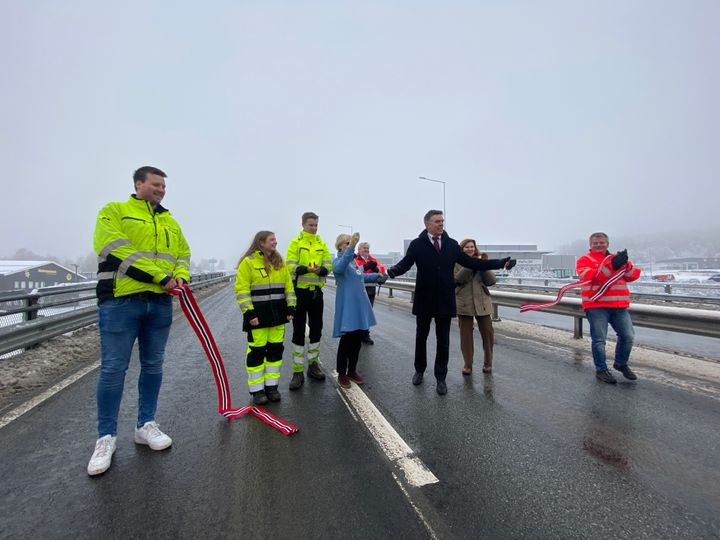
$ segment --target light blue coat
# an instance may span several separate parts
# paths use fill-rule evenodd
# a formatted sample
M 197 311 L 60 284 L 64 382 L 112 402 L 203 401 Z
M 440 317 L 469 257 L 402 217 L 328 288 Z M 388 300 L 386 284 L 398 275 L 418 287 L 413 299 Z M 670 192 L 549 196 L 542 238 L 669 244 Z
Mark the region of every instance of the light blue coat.
M 378 273 L 370 273 L 364 274 L 362 268 L 358 266 L 354 260 L 354 250 L 349 248 L 343 252 L 339 251 L 332 264 L 336 282 L 336 293 L 333 337 L 339 337 L 348 332 L 356 330 L 366 330 L 375 325 L 376 321 L 364 284 L 366 282 L 376 282 Z

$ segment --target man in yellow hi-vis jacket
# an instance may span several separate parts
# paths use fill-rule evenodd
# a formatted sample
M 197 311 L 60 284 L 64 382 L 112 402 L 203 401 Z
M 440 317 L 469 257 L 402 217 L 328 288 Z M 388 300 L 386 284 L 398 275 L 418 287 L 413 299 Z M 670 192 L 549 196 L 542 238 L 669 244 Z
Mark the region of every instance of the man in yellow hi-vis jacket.
M 140 372 L 138 384 L 139 406 L 134 438 L 136 443 L 148 445 L 152 450 L 163 450 L 172 444 L 171 438 L 161 431 L 155 421 L 157 402 L 162 379 L 164 352 L 172 320 L 172 298 L 167 292 L 189 280 L 190 250 L 178 223 L 160 203 L 165 196 L 165 173 L 154 167 L 145 166 L 137 170 L 133 177 L 136 192 L 125 202 L 111 202 L 100 210 L 94 234 L 94 248 L 98 256 L 98 276 L 97 295 L 99 303 L 98 316 L 101 344 L 101 364 L 97 389 L 98 435 L 94 453 L 88 465 L 88 475 L 101 474 L 109 468 L 116 445 L 117 421 L 126 373 L 135 341 L 139 342 Z
M 296 313 L 293 322 L 292 350 L 293 362 L 293 376 L 289 386 L 291 390 L 299 389 L 304 384 L 305 338 L 305 330 L 306 320 L 309 327 L 309 343 L 307 347 L 308 376 L 321 381 L 326 378 L 318 363 L 323 322 L 323 312 L 324 306 L 322 289 L 326 281 L 326 277 L 332 268 L 332 260 L 328 247 L 317 233 L 319 217 L 313 212 L 305 212 L 302 216 L 302 230 L 296 238 L 292 240 L 288 248 L 286 261 L 295 286 L 297 301 Z

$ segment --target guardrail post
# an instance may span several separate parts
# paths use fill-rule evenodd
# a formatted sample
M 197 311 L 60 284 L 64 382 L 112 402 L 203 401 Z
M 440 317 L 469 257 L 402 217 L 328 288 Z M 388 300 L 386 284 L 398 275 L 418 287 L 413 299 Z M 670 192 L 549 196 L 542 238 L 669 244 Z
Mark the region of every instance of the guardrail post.
M 38 307 L 39 297 L 33 294 L 32 294 L 26 299 L 27 307 L 31 308 L 34 307 L 35 309 L 28 310 L 24 315 L 24 320 L 33 320 L 38 317 L 38 313 L 39 305 Z
M 664 289 L 665 293 L 668 294 L 672 294 L 672 289 L 670 284 L 665 284 Z
M 388 289 L 389 293 L 388 298 L 393 298 L 393 291 L 392 287 L 388 287 Z
M 574 317 L 574 336 L 572 336 L 576 339 L 582 339 L 583 335 L 583 317 Z
M 492 305 L 492 311 L 491 320 L 494 322 L 500 322 L 503 320 L 499 317 L 498 308 L 498 304 L 494 303 Z

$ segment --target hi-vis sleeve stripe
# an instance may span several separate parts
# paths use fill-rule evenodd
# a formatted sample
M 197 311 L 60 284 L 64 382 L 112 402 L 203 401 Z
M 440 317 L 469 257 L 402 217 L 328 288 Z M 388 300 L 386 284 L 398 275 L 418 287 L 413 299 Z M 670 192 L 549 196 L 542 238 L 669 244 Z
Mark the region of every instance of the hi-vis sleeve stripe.
M 121 238 L 113 241 L 104 246 L 98 255 L 98 259 L 104 261 L 111 252 L 113 250 L 123 246 L 131 244 L 129 240 L 125 238 Z

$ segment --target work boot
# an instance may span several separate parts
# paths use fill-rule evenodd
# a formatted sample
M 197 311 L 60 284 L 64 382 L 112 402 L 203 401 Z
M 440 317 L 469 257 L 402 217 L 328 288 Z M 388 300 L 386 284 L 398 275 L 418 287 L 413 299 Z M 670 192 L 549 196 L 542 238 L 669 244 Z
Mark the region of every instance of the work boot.
M 351 387 L 350 380 L 348 376 L 348 375 L 343 374 L 339 374 L 338 377 L 338 384 L 343 388 L 348 389 Z
M 370 345 L 374 345 L 374 340 L 371 338 L 369 333 L 362 336 L 362 343 Z
M 361 385 L 365 384 L 365 381 L 357 371 L 355 371 L 348 373 L 348 375 L 349 379 L 356 383 L 357 385 Z
M 616 380 L 613 376 L 608 369 L 600 371 L 596 371 L 596 378 L 601 381 L 611 384 L 616 384 Z
M 289 386 L 289 390 L 296 390 L 301 388 L 304 383 L 305 378 L 304 374 L 301 370 L 300 372 L 294 372 L 291 380 Z
M 627 364 L 622 366 L 616 363 L 613 366 L 614 369 L 621 372 L 626 379 L 633 380 L 637 380 L 637 376 L 630 368 Z
M 412 380 L 412 384 L 417 386 L 418 385 L 422 384 L 423 380 L 424 373 L 420 372 L 416 372 L 413 376 Z
M 320 367 L 318 362 L 310 362 L 308 368 L 308 376 L 319 381 L 325 381 L 325 375 L 322 371 Z
M 278 386 L 265 386 L 265 392 L 267 399 L 271 402 L 277 402 L 281 401 L 281 395 L 278 390 Z
M 253 403 L 255 405 L 263 405 L 267 403 L 268 403 L 268 398 L 264 390 L 259 390 L 261 391 L 251 392 Z

